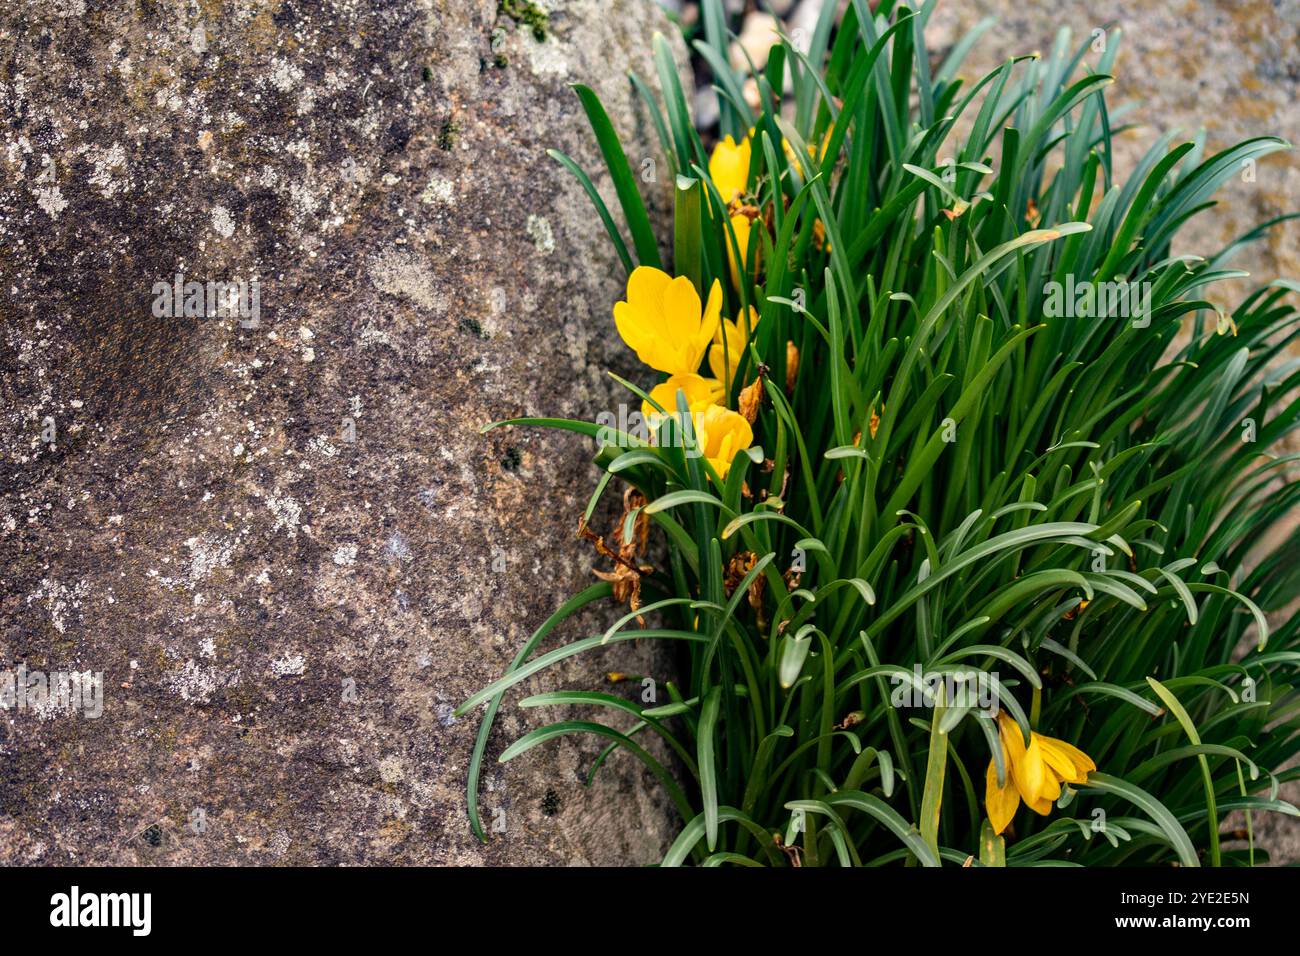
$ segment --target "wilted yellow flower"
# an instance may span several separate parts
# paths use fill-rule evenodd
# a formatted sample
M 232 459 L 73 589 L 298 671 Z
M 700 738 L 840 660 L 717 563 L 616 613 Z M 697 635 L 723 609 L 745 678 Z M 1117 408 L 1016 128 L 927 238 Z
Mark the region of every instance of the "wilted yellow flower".
M 678 391 L 684 392 L 689 412 L 694 413 L 703 411 L 709 406 L 721 402 L 724 397 L 723 384 L 715 379 L 710 379 L 694 374 L 672 375 L 668 380 L 656 386 L 650 393 L 650 397 L 664 410 L 664 415 L 673 416 L 678 412 L 677 395 Z M 642 413 L 647 421 L 653 421 L 660 413 L 648 402 L 643 402 Z
M 661 270 L 641 265 L 633 271 L 627 282 L 627 300 L 616 303 L 613 312 L 618 331 L 624 342 L 635 351 L 641 361 L 653 368 L 671 375 L 692 375 L 696 373 L 718 327 L 722 305 L 722 288 L 715 279 L 706 305 L 702 309 L 700 298 L 690 280 L 684 277 L 671 277 Z
M 747 187 L 748 174 L 751 161 L 751 143 L 748 137 L 743 138 L 738 145 L 729 134 L 715 145 L 709 160 L 709 174 L 723 201 L 729 204 L 745 194 Z
M 729 392 L 732 380 L 735 378 L 742 354 L 748 342 L 747 329 L 740 315 L 735 321 L 722 319 L 715 335 L 715 340 L 709 351 L 709 365 L 715 377 L 722 381 L 725 390 Z M 755 307 L 749 306 L 749 333 L 755 329 L 759 320 L 759 315 Z
M 997 716 L 1001 743 L 1006 765 L 1005 785 L 998 787 L 995 761 L 990 760 L 986 776 L 986 811 L 994 831 L 1000 834 L 1011 821 L 1022 799 L 1034 812 L 1044 816 L 1050 813 L 1053 802 L 1060 796 L 1062 783 L 1082 784 L 1097 765 L 1086 754 L 1067 742 L 1033 732 L 1027 748 L 1018 723 L 1004 711 Z
M 741 390 L 738 401 L 738 411 L 751 425 L 755 422 L 762 403 L 762 398 L 764 394 L 763 377 L 756 377 L 750 385 Z
M 695 416 L 696 438 L 705 458 L 714 468 L 720 477 L 725 477 L 736 454 L 752 445 L 753 437 L 751 426 L 742 415 L 719 405 L 710 405 L 701 413 Z

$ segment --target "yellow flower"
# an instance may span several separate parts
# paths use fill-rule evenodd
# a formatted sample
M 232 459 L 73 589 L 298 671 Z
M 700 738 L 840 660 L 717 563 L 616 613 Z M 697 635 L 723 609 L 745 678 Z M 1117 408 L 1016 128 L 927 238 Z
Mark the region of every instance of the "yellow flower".
M 812 143 L 806 143 L 806 149 L 809 156 L 817 158 L 819 164 L 823 162 L 828 148 L 830 139 L 834 131 L 833 123 L 827 127 L 818 147 Z M 783 138 L 782 143 L 783 150 L 789 163 L 798 171 L 801 177 L 806 177 L 806 173 L 797 153 L 789 141 Z
M 1087 755 L 1067 742 L 1033 732 L 1027 748 L 1018 723 L 1004 711 L 997 718 L 1006 767 L 1005 785 L 998 787 L 995 761 L 991 760 L 986 773 L 986 812 L 995 832 L 1000 834 L 1011 821 L 1022 799 L 1034 812 L 1044 816 L 1050 813 L 1053 802 L 1060 796 L 1062 783 L 1082 784 L 1097 765 Z
M 738 145 L 729 134 L 715 145 L 709 160 L 709 174 L 723 201 L 729 204 L 745 194 L 751 160 L 751 143 L 748 137 L 743 138 Z
M 689 412 L 694 413 L 703 411 L 709 406 L 721 402 L 724 397 L 723 384 L 715 379 L 708 379 L 695 374 L 680 374 L 671 376 L 668 380 L 658 385 L 650 392 L 650 396 L 664 411 L 666 416 L 675 416 L 678 412 L 677 395 L 678 391 L 684 392 Z M 647 422 L 653 423 L 660 414 L 649 402 L 643 402 L 642 413 Z
M 721 479 L 725 477 L 736 454 L 752 445 L 753 433 L 749 423 L 743 416 L 720 405 L 711 405 L 695 416 L 696 438 L 704 457 L 714 468 Z
M 736 288 L 740 289 L 740 269 L 747 266 L 747 271 L 756 274 L 761 246 L 756 244 L 753 263 L 749 261 L 749 244 L 752 222 L 751 217 L 742 211 L 731 215 L 730 220 L 740 255 L 740 260 L 738 265 L 736 254 L 728 238 L 724 239 L 726 244 L 731 277 Z
M 745 323 L 739 315 L 735 321 L 725 319 L 721 321 L 708 355 L 709 365 L 715 377 L 723 382 L 725 390 L 729 392 L 731 383 L 736 375 L 742 354 L 748 342 Z M 754 306 L 749 307 L 749 332 L 756 328 L 760 316 Z
M 635 351 L 641 361 L 653 368 L 671 375 L 692 375 L 696 373 L 718 327 L 722 305 L 721 284 L 715 280 L 706 305 L 702 309 L 700 298 L 690 280 L 684 277 L 671 277 L 659 269 L 640 266 L 628 277 L 626 299 L 615 304 L 613 312 L 617 329 L 624 342 Z
M 818 247 L 827 253 L 832 252 L 832 244 L 827 240 L 825 226 L 822 220 L 819 218 L 814 221 L 813 229 L 814 239 Z

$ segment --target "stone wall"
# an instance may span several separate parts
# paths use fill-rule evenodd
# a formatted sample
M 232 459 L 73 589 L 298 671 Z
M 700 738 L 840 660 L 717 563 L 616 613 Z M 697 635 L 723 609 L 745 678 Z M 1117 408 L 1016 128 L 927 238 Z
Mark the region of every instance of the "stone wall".
M 590 417 L 616 399 L 604 370 L 627 360 L 609 319 L 622 271 L 580 186 L 543 152 L 553 146 L 575 157 L 614 198 L 570 83 L 584 81 L 600 93 L 634 157 L 658 152 L 623 66 L 653 77 L 649 36 L 672 28 L 650 0 L 548 2 L 545 22 L 516 22 L 492 0 L 201 0 L 29 0 L 0 10 L 0 240 L 0 669 L 103 671 L 106 687 L 101 718 L 0 710 L 0 863 L 639 863 L 659 858 L 671 818 L 659 790 L 630 758 L 615 756 L 590 791 L 578 785 L 599 744 L 564 740 L 485 774 L 485 816 L 505 828 L 485 850 L 469 837 L 464 808 L 465 770 L 478 722 L 453 719 L 452 708 L 501 672 L 527 636 L 568 595 L 590 582 L 594 554 L 573 533 L 596 477 L 587 442 L 534 431 L 478 432 L 486 422 L 520 413 Z M 154 287 L 180 274 L 188 281 L 258 281 L 260 320 L 166 315 Z M 573 685 L 598 686 L 606 669 L 656 674 L 649 650 L 624 645 L 569 667 Z M 505 706 L 491 757 L 528 727 L 556 716 Z M 666 183 L 652 195 L 660 235 L 668 236 Z

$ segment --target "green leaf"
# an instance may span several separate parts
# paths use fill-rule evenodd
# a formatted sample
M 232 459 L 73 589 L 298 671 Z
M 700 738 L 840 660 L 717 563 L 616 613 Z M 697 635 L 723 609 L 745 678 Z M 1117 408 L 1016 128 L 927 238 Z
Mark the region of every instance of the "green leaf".
M 594 91 L 582 84 L 575 84 L 574 89 L 586 113 L 609 172 L 630 231 L 640 264 L 657 268 L 661 267 L 658 248 L 644 203 L 638 189 L 625 153 L 603 106 Z
M 1093 790 L 1123 797 L 1150 815 L 1177 855 L 1183 866 L 1199 867 L 1200 863 L 1190 838 L 1174 816 L 1151 794 L 1119 778 L 1094 771 L 1090 773 L 1084 786 L 1086 790 Z
M 703 803 L 707 846 L 710 853 L 715 850 L 718 836 L 719 816 L 717 770 L 715 763 L 715 736 L 721 702 L 721 688 L 715 686 L 705 698 L 700 717 L 698 737 L 698 762 L 700 770 L 701 799 Z
M 1215 789 L 1207 758 L 1204 754 L 1199 754 L 1197 759 L 1200 765 L 1206 796 L 1206 808 L 1210 823 L 1209 829 L 1210 841 L 1210 865 L 1216 867 L 1220 865 L 1220 853 L 1218 831 L 1218 819 L 1215 807 Z M 1147 682 L 1164 703 L 1184 730 L 1193 746 L 1200 746 L 1201 740 L 1194 724 L 1187 712 L 1174 694 L 1152 677 L 1148 677 Z

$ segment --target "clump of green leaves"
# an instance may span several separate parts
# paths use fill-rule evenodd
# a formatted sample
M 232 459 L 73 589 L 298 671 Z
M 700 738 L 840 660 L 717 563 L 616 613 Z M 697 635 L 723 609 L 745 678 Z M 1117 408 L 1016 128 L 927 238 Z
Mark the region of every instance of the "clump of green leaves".
M 1258 813 L 1299 814 L 1277 794 L 1300 743 L 1300 622 L 1267 623 L 1298 592 L 1300 540 L 1286 522 L 1300 494 L 1287 472 L 1298 456 L 1272 452 L 1297 423 L 1300 364 L 1285 357 L 1300 330 L 1291 281 L 1267 284 L 1227 311 L 1213 299 L 1216 282 L 1243 275 L 1228 260 L 1278 221 L 1263 224 L 1223 250 L 1173 256 L 1170 242 L 1244 164 L 1287 145 L 1262 136 L 1207 156 L 1203 137 L 1182 145 L 1161 136 L 1124 182 L 1114 179 L 1112 139 L 1122 129 L 1103 96 L 1120 39 L 1113 31 L 1099 56 L 1062 33 L 1048 57 L 1016 57 L 970 86 L 955 75 L 973 35 L 935 69 L 923 38 L 929 2 L 918 13 L 896 2 L 828 4 L 804 50 L 782 41 L 753 76 L 762 110 L 752 111 L 726 55 L 729 36 L 721 3 L 709 0 L 697 49 L 715 73 L 724 133 L 752 144 L 747 198 L 763 211 L 743 258 L 761 265 L 732 284 L 727 261 L 741 252 L 663 38 L 654 41 L 662 101 L 636 76 L 676 182 L 673 270 L 706 291 L 716 277 L 726 289 L 726 316 L 759 310 L 727 402 L 757 380 L 765 397 L 753 427 L 760 448 L 737 455 L 724 481 L 705 472 L 690 443 L 646 439 L 588 422 L 524 418 L 507 424 L 562 427 L 594 438 L 601 474 L 586 517 L 612 483 L 630 483 L 644 499 L 624 521 L 650 520 L 665 538 L 669 564 L 641 582 L 651 627 L 627 613 L 605 632 L 541 650 L 575 612 L 613 599 L 611 583 L 594 584 L 561 606 L 522 647 L 507 674 L 463 703 L 459 713 L 487 704 L 468 779 L 471 822 L 480 837 L 476 790 L 492 721 L 506 691 L 559 661 L 616 641 L 662 640 L 679 650 L 679 676 L 651 706 L 603 691 L 557 691 L 524 699 L 523 707 L 577 707 L 608 719 L 561 720 L 526 734 L 499 755 L 504 762 L 563 733 L 597 734 L 609 741 L 594 770 L 618 752 L 643 761 L 667 789 L 682 819 L 665 864 L 835 864 L 1254 864 L 1265 858 L 1249 836 Z M 1009 765 L 985 700 L 924 694 L 930 676 L 969 685 L 996 674 L 997 704 L 1027 739 L 1031 730 L 1075 743 L 1099 768 L 1041 816 L 1022 809 L 1003 835 L 991 833 L 984 805 L 986 779 L 1005 780 Z M 617 193 L 630 244 L 585 172 L 563 154 L 553 153 L 584 185 L 624 265 L 660 265 L 658 245 L 628 160 L 598 99 L 578 88 Z M 1097 288 L 1121 281 L 1149 289 L 1144 316 L 1045 317 L 1053 283 Z M 1225 816 L 1244 810 L 1248 839 L 1221 833 Z M 925 702 L 901 707 L 897 690 L 915 688 Z M 625 383 L 639 402 L 650 383 Z

